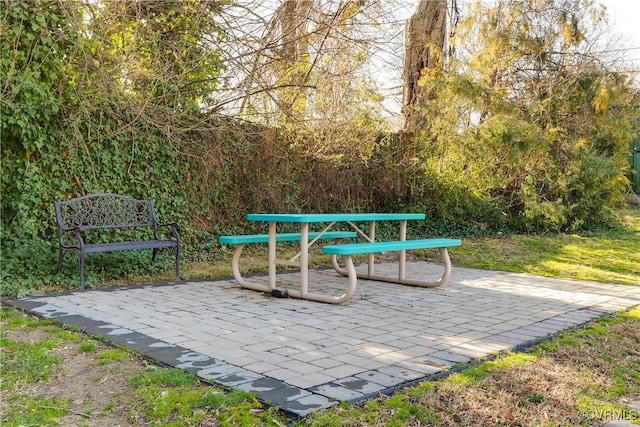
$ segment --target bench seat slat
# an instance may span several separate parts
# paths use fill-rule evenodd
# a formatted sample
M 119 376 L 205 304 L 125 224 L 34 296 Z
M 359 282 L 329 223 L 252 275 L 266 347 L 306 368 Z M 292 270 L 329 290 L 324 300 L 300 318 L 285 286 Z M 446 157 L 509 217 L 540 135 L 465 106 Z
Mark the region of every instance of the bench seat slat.
M 86 244 L 84 247 L 84 253 L 106 252 L 126 250 L 136 250 L 160 248 L 169 248 L 178 246 L 178 242 L 171 240 L 150 240 L 146 241 L 142 241 L 120 242 L 112 243 Z
M 243 235 L 223 236 L 219 237 L 219 243 L 235 245 L 258 243 L 269 243 L 269 234 L 255 234 L 253 235 Z M 347 231 L 327 231 L 319 239 L 329 239 L 354 238 L 357 236 L 357 232 Z M 276 242 L 292 242 L 300 240 L 300 233 L 278 233 L 276 236 Z M 320 233 L 318 232 L 309 232 L 309 239 L 315 239 Z
M 461 246 L 461 240 L 457 239 L 448 239 L 438 238 L 436 239 L 404 240 L 367 243 L 340 244 L 323 246 L 323 253 L 327 254 L 348 256 L 346 255 L 365 254 L 420 249 L 439 248 L 457 246 Z

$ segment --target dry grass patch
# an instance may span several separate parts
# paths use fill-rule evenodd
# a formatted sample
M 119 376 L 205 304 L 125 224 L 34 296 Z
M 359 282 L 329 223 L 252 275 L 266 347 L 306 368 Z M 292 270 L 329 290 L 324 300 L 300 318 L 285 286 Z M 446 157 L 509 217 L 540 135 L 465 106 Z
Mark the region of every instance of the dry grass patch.
M 399 392 L 389 397 L 382 397 L 350 407 L 344 406 L 312 416 L 305 424 L 311 426 L 421 426 L 425 425 L 462 426 L 542 425 L 551 426 L 578 425 L 599 425 L 616 417 L 640 423 L 640 414 L 629 409 L 629 404 L 640 401 L 640 308 L 635 308 L 627 313 L 595 322 L 583 329 L 561 335 L 548 342 L 532 348 L 530 352 L 504 354 L 438 381 L 426 382 Z

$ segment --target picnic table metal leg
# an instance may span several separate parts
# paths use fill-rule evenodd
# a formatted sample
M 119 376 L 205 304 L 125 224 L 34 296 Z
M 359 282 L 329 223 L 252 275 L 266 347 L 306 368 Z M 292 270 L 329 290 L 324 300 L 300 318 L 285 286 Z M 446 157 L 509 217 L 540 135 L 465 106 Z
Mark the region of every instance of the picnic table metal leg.
M 406 255 L 406 250 L 399 251 L 399 269 L 398 276 L 400 284 L 405 279 Z M 402 241 L 406 240 L 407 221 L 400 221 L 400 232 L 399 237 Z
M 302 298 L 305 298 L 308 293 L 308 274 L 309 252 L 309 242 L 308 238 L 309 228 L 309 224 L 304 222 L 301 226 L 300 249 L 300 291 Z
M 397 283 L 405 285 L 423 287 L 437 287 L 442 285 L 447 281 L 450 276 L 452 267 L 447 248 L 439 248 L 439 251 L 444 263 L 444 271 L 440 278 L 434 281 L 427 281 L 423 280 L 402 278 L 402 279 L 389 276 L 381 276 L 377 275 L 366 277 L 359 276 L 360 278 L 393 283 Z
M 340 296 L 335 296 L 327 295 L 311 292 L 309 292 L 308 276 L 309 254 L 309 223 L 301 223 L 300 238 L 300 259 L 299 263 L 300 273 L 300 290 L 290 289 L 288 291 L 289 297 L 297 298 L 334 304 L 340 304 L 350 299 L 354 293 L 357 282 L 357 276 L 353 264 L 349 258 L 345 275 L 349 275 L 349 267 L 352 270 L 349 281 L 349 286 L 347 292 Z M 337 261 L 335 261 L 335 256 L 332 256 L 332 260 L 337 266 Z
M 406 255 L 400 252 L 400 264 L 398 277 L 377 275 L 378 274 L 360 273 L 354 273 L 358 278 L 368 280 L 382 281 L 391 283 L 395 283 L 412 286 L 427 287 L 435 287 L 440 286 L 446 282 L 450 276 L 452 267 L 447 248 L 439 248 L 439 252 L 444 264 L 444 271 L 440 278 L 434 281 L 429 281 L 414 279 L 410 279 L 406 278 Z M 331 260 L 334 270 L 342 276 L 350 276 L 349 267 L 345 264 L 346 268 L 342 268 L 338 263 L 336 255 L 332 255 Z M 350 256 L 348 261 L 352 262 Z
M 349 279 L 348 288 L 344 294 L 339 296 L 334 296 L 308 292 L 308 291 L 303 295 L 300 291 L 294 290 L 289 291 L 289 297 L 300 298 L 320 302 L 335 304 L 340 304 L 349 300 L 354 294 L 356 289 L 358 277 L 353 263 L 350 256 L 345 256 L 344 261 L 346 268 L 347 275 Z M 332 259 L 336 257 L 333 255 Z
M 370 276 L 374 275 L 375 265 L 375 256 L 373 253 L 368 255 L 368 275 Z M 375 221 L 370 221 L 369 226 L 369 241 L 371 242 L 375 242 Z
M 435 281 L 432 282 L 419 280 L 403 279 L 400 283 L 406 285 L 424 287 L 437 287 L 443 285 L 447 281 L 450 276 L 452 267 L 450 259 L 447 248 L 439 248 L 440 255 L 444 263 L 444 271 L 441 277 Z
M 276 238 L 276 222 L 269 222 L 269 234 L 268 263 L 269 278 L 268 291 L 269 291 L 276 287 L 276 265 L 277 261 Z
M 239 266 L 239 262 L 244 245 L 237 245 L 236 249 L 232 258 L 232 272 L 235 279 L 239 285 L 245 288 L 255 290 L 262 292 L 269 292 L 270 290 L 269 286 L 263 284 L 247 282 L 242 276 L 240 272 Z
M 348 274 L 347 270 L 342 268 L 338 262 L 337 257 L 338 256 L 332 254 L 331 257 L 331 262 L 332 266 L 337 273 L 343 276 L 348 276 Z

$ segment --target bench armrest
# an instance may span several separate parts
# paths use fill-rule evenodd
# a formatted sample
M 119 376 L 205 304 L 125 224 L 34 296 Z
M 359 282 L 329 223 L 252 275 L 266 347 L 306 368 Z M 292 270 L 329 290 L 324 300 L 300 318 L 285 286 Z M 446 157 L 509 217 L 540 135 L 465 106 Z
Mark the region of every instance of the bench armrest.
M 75 227 L 68 229 L 64 230 L 60 228 L 58 230 L 58 243 L 60 248 L 76 248 L 81 249 L 84 245 L 84 240 L 82 236 L 82 231 L 83 231 L 81 227 Z M 74 237 L 77 242 L 77 244 L 73 239 Z
M 174 223 L 170 223 L 156 224 L 154 227 L 154 238 L 158 240 L 158 237 L 157 232 L 159 228 L 163 228 L 170 227 L 172 235 L 179 241 L 180 240 L 180 236 L 179 231 L 181 227 L 180 223 L 176 222 L 172 222 Z

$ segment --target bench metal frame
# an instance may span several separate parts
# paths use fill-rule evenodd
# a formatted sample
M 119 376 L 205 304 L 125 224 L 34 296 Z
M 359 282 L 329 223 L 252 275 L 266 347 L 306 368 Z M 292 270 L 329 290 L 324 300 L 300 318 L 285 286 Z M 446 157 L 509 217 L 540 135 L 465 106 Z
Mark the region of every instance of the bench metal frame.
M 180 257 L 181 253 L 180 244 L 179 223 L 172 223 L 160 224 L 156 218 L 152 202 L 148 200 L 140 200 L 117 194 L 105 193 L 87 195 L 66 201 L 60 201 L 54 202 L 56 218 L 59 250 L 57 267 L 56 271 L 60 270 L 64 255 L 68 252 L 76 253 L 79 261 L 80 289 L 85 290 L 84 270 L 86 253 L 130 250 L 153 249 L 151 262 L 155 260 L 158 250 L 164 248 L 175 248 L 175 264 L 176 276 L 180 279 Z M 90 230 L 123 229 L 140 227 L 150 227 L 152 231 L 152 238 L 147 240 L 103 243 L 85 243 L 85 231 Z M 159 238 L 159 230 L 165 227 L 169 228 L 172 238 L 164 239 Z

